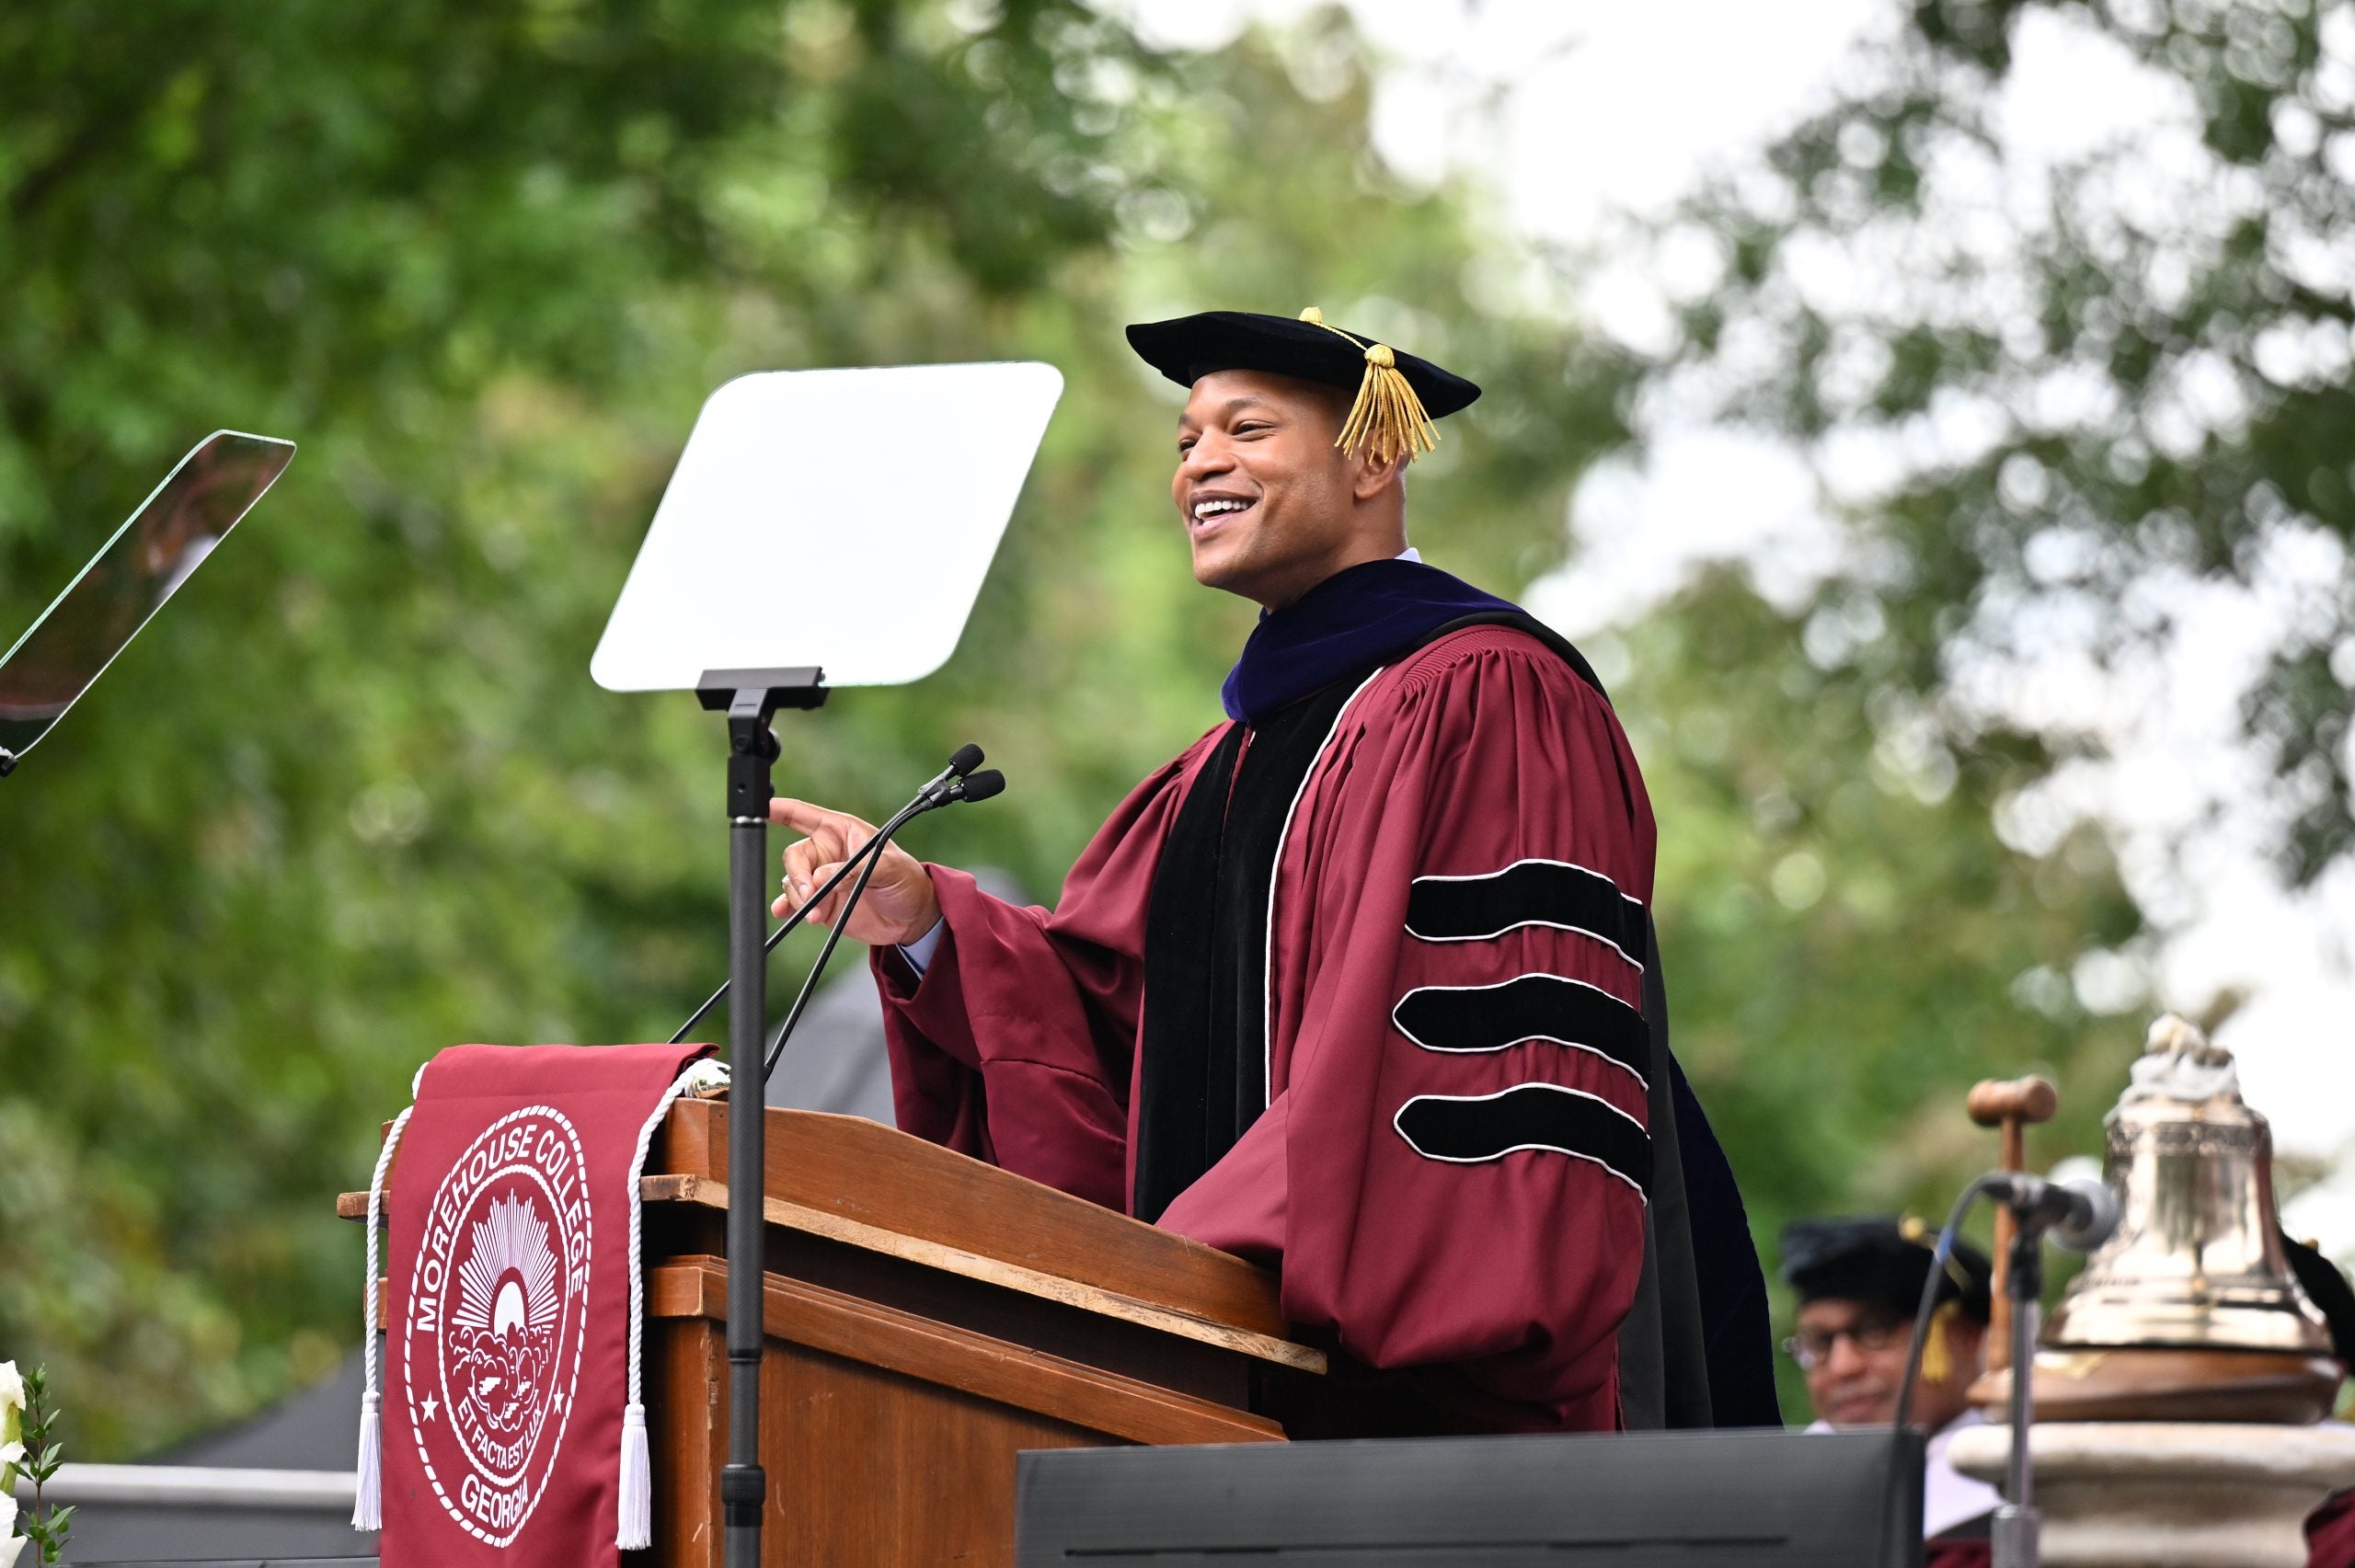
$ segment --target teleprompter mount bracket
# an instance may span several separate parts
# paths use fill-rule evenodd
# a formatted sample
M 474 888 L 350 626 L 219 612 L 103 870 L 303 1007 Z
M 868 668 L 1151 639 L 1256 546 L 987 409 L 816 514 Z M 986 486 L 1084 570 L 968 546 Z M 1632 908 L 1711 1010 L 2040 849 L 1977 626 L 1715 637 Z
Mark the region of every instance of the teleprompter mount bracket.
M 821 667 L 706 670 L 698 677 L 695 692 L 705 711 L 730 710 L 746 692 L 762 693 L 762 717 L 765 719 L 780 708 L 815 709 L 823 705 L 829 693 Z
M 773 792 L 770 767 L 781 752 L 769 722 L 779 708 L 810 710 L 822 706 L 828 693 L 821 667 L 793 667 L 780 669 L 706 670 L 698 678 L 696 695 L 705 711 L 727 711 L 731 756 L 728 771 L 728 814 L 732 822 L 766 821 Z

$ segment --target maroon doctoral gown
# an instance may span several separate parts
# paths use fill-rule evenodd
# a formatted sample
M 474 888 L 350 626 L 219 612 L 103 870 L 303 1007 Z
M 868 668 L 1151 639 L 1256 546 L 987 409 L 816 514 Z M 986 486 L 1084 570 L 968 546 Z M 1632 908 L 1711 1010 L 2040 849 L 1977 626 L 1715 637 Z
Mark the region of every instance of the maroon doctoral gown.
M 954 869 L 933 867 L 947 929 L 920 978 L 894 952 L 877 955 L 901 1127 L 1031 1178 L 1280 1268 L 1286 1314 L 1366 1367 L 1413 1369 L 1466 1426 L 1491 1430 L 1603 1430 L 1622 1425 L 1619 1333 L 1643 1273 L 1653 1112 L 1642 1013 L 1647 908 L 1652 893 L 1655 825 L 1628 741 L 1602 694 L 1530 631 L 1486 624 L 1452 631 L 1361 678 L 1338 682 L 1258 726 L 1223 724 L 1136 788 L 1086 849 L 1052 911 L 995 900 Z M 1222 846 L 1217 824 L 1155 885 L 1190 792 L 1212 811 L 1244 795 L 1256 758 L 1296 753 L 1259 817 L 1273 871 L 1264 898 L 1210 886 Z M 1166 975 L 1185 1027 L 1240 1042 L 1242 1068 L 1155 1071 L 1144 993 L 1149 966 Z M 1261 921 L 1262 974 L 1211 952 L 1189 966 L 1146 963 L 1149 928 L 1159 954 L 1203 944 L 1201 913 L 1218 923 Z

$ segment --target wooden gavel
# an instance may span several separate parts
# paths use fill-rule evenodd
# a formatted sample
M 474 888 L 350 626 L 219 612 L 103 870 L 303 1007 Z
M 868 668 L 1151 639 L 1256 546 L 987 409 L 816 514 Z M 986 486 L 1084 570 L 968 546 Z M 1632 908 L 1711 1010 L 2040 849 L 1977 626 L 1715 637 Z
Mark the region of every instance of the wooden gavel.
M 1977 1083 L 1969 1093 L 1966 1108 L 1974 1124 L 2002 1128 L 2000 1165 L 2006 1172 L 2022 1172 L 2025 1161 L 2024 1127 L 2051 1120 L 2057 1112 L 2058 1098 L 2056 1085 L 2044 1078 L 2033 1076 L 2011 1081 L 1988 1080 Z M 1996 1210 L 1990 1329 L 1985 1361 L 1991 1372 L 2009 1367 L 2012 1310 L 2006 1289 L 2009 1253 L 2016 1225 L 2009 1208 L 1999 1207 Z

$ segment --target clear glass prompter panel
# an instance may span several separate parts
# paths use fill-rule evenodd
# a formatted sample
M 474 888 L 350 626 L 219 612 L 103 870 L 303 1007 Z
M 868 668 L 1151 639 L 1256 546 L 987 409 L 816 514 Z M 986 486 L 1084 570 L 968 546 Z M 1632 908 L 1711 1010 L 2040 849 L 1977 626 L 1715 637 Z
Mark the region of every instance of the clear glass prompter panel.
M 0 750 L 18 761 L 47 734 L 283 472 L 296 450 L 290 441 L 218 430 L 193 447 L 0 660 Z
M 1008 362 L 766 372 L 726 383 L 705 403 L 592 660 L 592 678 L 609 691 L 695 690 L 705 671 L 821 666 L 830 687 L 913 682 L 937 669 L 952 655 L 1063 386 L 1059 372 L 1041 362 Z

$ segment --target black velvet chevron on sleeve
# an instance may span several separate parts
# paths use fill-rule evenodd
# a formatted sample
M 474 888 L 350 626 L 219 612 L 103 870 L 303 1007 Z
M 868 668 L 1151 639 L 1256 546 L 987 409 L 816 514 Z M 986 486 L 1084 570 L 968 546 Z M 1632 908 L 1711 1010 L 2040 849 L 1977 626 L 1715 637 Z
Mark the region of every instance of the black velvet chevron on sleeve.
M 1418 876 L 1411 887 L 1407 926 L 1411 934 L 1427 941 L 1472 941 L 1491 938 L 1520 926 L 1541 925 L 1583 932 L 1606 943 L 1640 968 L 1644 951 L 1646 913 L 1644 907 L 1599 873 L 1563 861 L 1523 860 L 1497 872 L 1477 876 Z
M 1590 984 L 1550 974 L 1532 972 L 1497 985 L 1471 987 L 1424 987 L 1409 991 L 1394 1009 L 1394 1021 L 1407 1037 L 1424 1049 L 1452 1053 L 1489 1052 L 1529 1040 L 1546 1040 L 1605 1056 L 1644 1082 L 1649 1071 L 1648 1030 L 1637 1009 Z
M 1491 1095 L 1474 1097 L 1423 1095 L 1407 1101 L 1396 1116 L 1396 1127 L 1417 1152 L 1431 1160 L 1462 1163 L 1485 1162 L 1519 1150 L 1550 1150 L 1599 1163 L 1642 1192 L 1648 1190 L 1652 1170 L 1651 1142 L 1639 1123 L 1594 1096 L 1549 1083 L 1531 1082 Z

